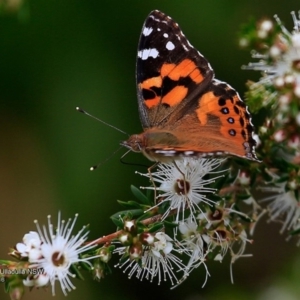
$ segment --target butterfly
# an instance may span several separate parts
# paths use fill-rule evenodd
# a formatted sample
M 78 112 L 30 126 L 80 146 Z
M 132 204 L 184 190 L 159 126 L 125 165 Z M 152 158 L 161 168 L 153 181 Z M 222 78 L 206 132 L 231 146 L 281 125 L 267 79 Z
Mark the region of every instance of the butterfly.
M 206 157 L 222 155 L 232 155 L 256 161 L 255 147 L 256 143 L 253 137 L 254 128 L 251 122 L 251 116 L 245 104 L 234 89 L 226 83 L 214 78 L 214 71 L 205 57 L 191 45 L 175 21 L 160 11 L 156 10 L 150 13 L 144 23 L 139 41 L 136 68 L 136 77 L 139 115 L 144 131 L 139 134 L 132 135 L 120 144 L 135 152 L 142 152 L 149 160 L 157 162 L 171 162 L 184 157 Z

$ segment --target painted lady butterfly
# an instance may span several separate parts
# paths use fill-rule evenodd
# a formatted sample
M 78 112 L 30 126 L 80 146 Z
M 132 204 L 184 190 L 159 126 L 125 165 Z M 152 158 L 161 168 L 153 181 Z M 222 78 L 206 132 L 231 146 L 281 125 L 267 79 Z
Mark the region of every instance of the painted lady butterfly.
M 257 160 L 255 152 L 255 141 L 252 136 L 254 131 L 250 115 L 246 106 L 237 93 L 231 86 L 214 78 L 214 72 L 209 63 L 188 41 L 177 24 L 162 12 L 155 10 L 149 14 L 143 26 L 138 48 L 136 75 L 139 113 L 144 132 L 140 134 L 130 136 L 128 140 L 120 144 L 135 152 L 142 152 L 148 159 L 158 162 L 169 162 L 184 156 L 204 157 L 229 154 L 253 160 Z

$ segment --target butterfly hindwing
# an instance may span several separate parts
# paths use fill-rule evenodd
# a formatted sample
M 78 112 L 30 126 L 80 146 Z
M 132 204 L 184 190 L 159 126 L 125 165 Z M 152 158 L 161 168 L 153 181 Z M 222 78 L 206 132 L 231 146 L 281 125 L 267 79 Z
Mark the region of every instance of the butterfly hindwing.
M 189 150 L 200 156 L 207 156 L 207 154 L 231 154 L 246 157 L 250 159 L 256 159 L 255 152 L 255 141 L 252 136 L 254 131 L 251 121 L 251 116 L 245 104 L 241 99 L 236 91 L 226 83 L 218 80 L 214 79 L 207 90 L 197 98 L 197 107 L 191 110 L 187 110 L 183 118 L 184 122 L 180 122 L 174 123 L 171 129 L 173 133 L 179 140 L 180 147 L 176 147 L 176 150 L 181 152 Z
M 157 128 L 148 129 L 145 133 L 147 140 L 147 150 L 152 153 L 168 156 L 194 156 L 203 157 L 219 155 L 234 155 L 244 157 L 255 160 L 255 141 L 252 136 L 253 131 L 253 127 L 250 114 L 236 91 L 227 84 L 217 80 L 213 80 L 205 93 L 201 94 L 197 101 L 197 106 L 187 110 L 182 119 L 177 122 L 171 122 L 161 129 Z

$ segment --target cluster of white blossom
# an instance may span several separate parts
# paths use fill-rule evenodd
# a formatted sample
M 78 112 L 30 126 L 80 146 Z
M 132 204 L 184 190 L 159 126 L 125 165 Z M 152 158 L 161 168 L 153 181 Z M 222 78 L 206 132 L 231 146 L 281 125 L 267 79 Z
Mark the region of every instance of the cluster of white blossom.
M 59 212 L 57 225 L 55 228 L 51 222 L 51 217 L 48 215 L 48 231 L 46 226 L 40 227 L 36 220 L 37 231 L 31 231 L 23 236 L 23 243 L 19 243 L 15 246 L 17 251 L 23 259 L 28 259 L 29 264 L 29 268 L 37 270 L 36 272 L 30 272 L 27 278 L 23 280 L 23 285 L 31 287 L 42 287 L 46 286 L 50 283 L 52 287 L 52 293 L 55 294 L 55 282 L 59 280 L 63 293 L 65 294 L 75 288 L 70 279 L 75 276 L 70 270 L 71 266 L 79 262 L 86 262 L 92 269 L 92 264 L 88 261 L 96 257 L 79 258 L 81 254 L 95 247 L 91 244 L 83 245 L 87 238 L 88 232 L 84 226 L 76 235 L 72 236 L 72 232 L 78 215 L 76 215 L 73 221 L 70 218 L 66 223 L 61 217 Z

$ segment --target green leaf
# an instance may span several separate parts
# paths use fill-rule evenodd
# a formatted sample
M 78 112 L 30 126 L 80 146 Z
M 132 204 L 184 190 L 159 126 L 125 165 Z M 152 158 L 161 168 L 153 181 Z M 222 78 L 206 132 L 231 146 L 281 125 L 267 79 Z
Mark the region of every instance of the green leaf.
M 119 204 L 124 207 L 130 207 L 132 206 L 128 205 L 128 201 L 117 200 L 118 204 Z
M 145 212 L 141 209 L 129 209 L 131 210 L 126 210 L 118 212 L 114 214 L 109 218 L 113 219 L 112 218 L 120 219 L 120 215 L 122 217 L 126 216 L 130 217 L 130 219 L 133 217 L 137 217 L 144 213 Z
M 164 224 L 162 222 L 158 222 L 154 224 L 152 224 L 154 225 L 150 227 L 152 228 L 149 228 L 148 232 L 152 233 L 155 232 L 160 231 L 163 227 L 164 229 Z
M 119 264 L 121 265 L 127 261 L 129 257 L 129 254 L 128 253 L 124 253 L 123 255 L 119 260 Z
M 237 199 L 242 201 L 245 200 L 249 199 L 251 196 L 252 195 L 248 194 L 244 193 L 246 194 L 238 194 L 236 195 Z
M 119 216 L 117 217 L 112 216 L 110 217 L 113 223 L 119 228 L 123 228 L 124 226 L 124 224 L 122 220 L 120 220 Z
M 153 190 L 151 189 L 146 189 L 146 193 L 147 199 L 153 199 L 154 195 L 153 194 Z
M 164 226 L 167 228 L 173 229 L 179 226 L 178 225 L 178 224 L 173 222 L 165 221 L 164 222 Z
M 141 206 L 138 202 L 130 200 L 128 201 L 117 200 L 117 201 L 121 206 L 129 208 L 140 208 Z
M 295 236 L 293 235 L 298 235 L 300 232 L 300 228 L 299 228 L 295 230 L 290 232 L 290 235 Z
M 136 220 L 139 222 L 148 218 L 152 217 L 157 214 L 157 210 L 153 211 L 146 211 L 146 209 L 150 208 L 148 207 L 145 209 L 144 208 L 144 213 Z
M 222 200 L 222 196 L 221 198 L 218 194 L 212 193 L 213 194 L 209 194 L 209 198 L 210 200 L 215 202 L 216 203 Z
M 84 280 L 84 278 L 80 272 L 79 268 L 74 264 L 72 265 L 71 265 L 70 269 L 72 274 L 75 274 L 76 276 L 76 278 L 83 280 Z M 91 269 L 89 266 L 89 270 Z
M 112 252 L 116 247 L 115 245 L 108 245 L 110 246 L 106 247 L 108 250 L 108 251 Z
M 10 281 L 9 280 L 5 280 L 4 283 L 4 290 L 7 294 L 9 292 L 10 288 Z
M 129 205 L 136 208 L 141 208 L 141 204 L 139 204 L 139 203 L 135 201 L 130 200 L 126 203 Z
M 149 206 L 149 201 L 146 195 L 141 192 L 138 188 L 133 185 L 131 185 L 131 190 L 133 194 L 140 202 L 144 204 L 148 204 Z

